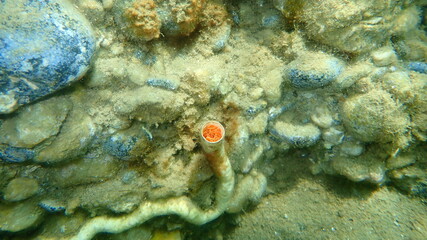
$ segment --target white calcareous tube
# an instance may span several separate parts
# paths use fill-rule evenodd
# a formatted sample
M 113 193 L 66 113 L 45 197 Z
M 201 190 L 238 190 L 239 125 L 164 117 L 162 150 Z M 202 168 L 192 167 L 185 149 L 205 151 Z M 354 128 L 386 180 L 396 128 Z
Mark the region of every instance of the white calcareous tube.
M 225 212 L 233 195 L 234 189 L 234 174 L 229 160 L 224 149 L 224 143 L 225 129 L 219 122 L 208 122 L 203 127 L 201 131 L 202 145 L 211 167 L 218 179 L 215 195 L 215 204 L 210 210 L 203 210 L 193 203 L 189 198 L 184 196 L 171 198 L 165 200 L 151 201 L 144 202 L 133 212 L 127 215 L 119 217 L 113 217 L 101 216 L 93 218 L 83 225 L 77 234 L 70 239 L 74 240 L 88 240 L 93 238 L 96 234 L 101 232 L 112 233 L 119 233 L 134 227 L 143 223 L 154 217 L 174 214 L 179 216 L 189 222 L 198 225 L 202 225 L 215 219 Z

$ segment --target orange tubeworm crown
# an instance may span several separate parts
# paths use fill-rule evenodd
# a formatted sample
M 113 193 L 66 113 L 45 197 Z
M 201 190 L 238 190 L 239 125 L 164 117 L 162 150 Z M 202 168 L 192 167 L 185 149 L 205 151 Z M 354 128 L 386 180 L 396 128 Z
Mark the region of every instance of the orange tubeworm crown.
M 224 137 L 225 133 L 225 130 L 223 126 L 218 122 L 214 121 L 210 121 L 210 122 L 205 123 L 203 127 L 202 128 L 202 132 L 201 134 L 202 136 L 207 142 L 214 143 L 221 141 Z
M 218 150 L 223 147 L 223 142 L 225 134 L 225 130 L 222 124 L 216 121 L 209 121 L 203 124 L 200 132 L 201 140 L 201 146 L 202 146 L 205 153 L 208 153 Z

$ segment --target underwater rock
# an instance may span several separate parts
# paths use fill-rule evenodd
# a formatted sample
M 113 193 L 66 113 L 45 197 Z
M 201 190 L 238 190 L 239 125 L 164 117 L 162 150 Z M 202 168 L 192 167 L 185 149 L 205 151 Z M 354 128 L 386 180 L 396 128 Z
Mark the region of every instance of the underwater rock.
M 363 141 L 368 142 L 378 141 L 383 143 L 387 142 L 398 141 L 405 133 L 410 124 L 408 114 L 404 112 L 401 106 L 393 100 L 392 96 L 389 93 L 382 90 L 373 90 L 367 93 L 354 96 L 345 101 L 342 108 L 342 115 L 345 126 L 354 136 Z
M 314 112 L 310 117 L 313 123 L 317 125 L 319 127 L 324 129 L 329 128 L 331 127 L 334 122 L 334 120 L 331 113 L 327 107 L 317 107 Z
M 367 76 L 372 72 L 374 68 L 372 64 L 369 64 L 365 62 L 360 62 L 353 65 L 350 65 L 346 67 L 345 71 L 341 74 L 339 76 L 332 84 L 332 87 L 337 89 L 340 90 L 351 87 L 355 83 L 362 78 Z
M 0 204 L 0 231 L 14 232 L 18 232 L 36 227 L 43 219 L 43 211 L 37 206 L 27 202 L 19 202 L 21 203 L 7 204 Z
M 124 92 L 121 94 L 117 94 L 113 100 L 114 110 L 119 114 L 129 116 L 148 123 L 161 123 L 174 120 L 175 119 L 182 114 L 185 101 L 184 102 L 185 96 L 181 93 L 176 93 L 171 91 L 158 88 L 154 88 L 150 86 L 145 86 L 137 89 Z
M 347 140 L 341 145 L 340 146 L 341 153 L 342 153 L 349 156 L 360 156 L 364 151 L 364 146 L 362 143 L 355 141 Z
M 95 51 L 96 43 L 95 37 L 89 23 L 68 1 L 59 0 L 51 1 L 27 1 L 23 0 L 13 1 L 3 1 L 0 10 L 0 46 L 2 50 L 0 54 L 0 113 L 11 113 L 20 106 L 29 103 L 69 85 L 82 77 L 89 68 L 90 61 Z
M 67 187 L 92 183 L 103 182 L 115 175 L 117 170 L 117 162 L 111 157 L 107 155 L 94 156 L 90 155 L 86 155 L 80 159 L 71 162 L 65 166 L 52 169 L 51 174 L 51 184 L 57 187 Z
M 124 134 L 117 134 L 108 138 L 106 142 L 103 144 L 104 148 L 107 153 L 120 159 L 122 159 L 126 160 L 130 157 L 130 153 L 138 139 L 136 136 L 131 136 Z
M 343 63 L 338 59 L 329 55 L 325 54 L 321 52 L 313 53 L 315 52 L 309 52 L 299 56 L 298 58 L 290 63 L 285 71 L 284 78 L 289 80 L 293 87 L 300 89 L 313 89 L 322 87 L 327 85 L 337 78 L 344 69 Z
M 427 74 L 427 63 L 425 62 L 411 62 L 406 66 L 408 66 L 408 70 L 409 68 L 410 70 L 425 74 Z
M 370 1 L 366 1 L 362 3 L 356 0 L 344 1 L 328 0 L 324 1 L 310 0 L 306 0 L 301 4 L 288 4 L 283 11 L 286 14 L 292 7 L 295 13 L 294 17 L 304 24 L 305 29 L 308 36 L 313 39 L 336 48 L 342 51 L 354 53 L 360 53 L 369 51 L 378 47 L 386 41 L 390 37 L 395 26 L 394 22 L 396 18 L 401 12 L 403 7 L 401 2 L 388 0 Z
M 332 168 L 339 174 L 344 176 L 350 180 L 355 182 L 366 181 L 376 184 L 384 183 L 385 177 L 385 168 L 384 164 L 381 160 L 372 158 L 367 158 L 362 155 L 362 156 L 356 158 L 346 157 L 337 157 L 332 160 Z
M 52 163 L 50 164 L 71 160 L 77 157 L 84 154 L 90 145 L 97 131 L 95 126 L 90 117 L 80 109 L 74 109 L 61 128 L 61 130 L 58 135 L 54 138 L 52 143 L 46 146 L 36 154 L 34 160 L 39 163 Z
M 254 170 L 249 173 L 241 178 L 236 185 L 236 189 L 226 212 L 231 213 L 237 213 L 241 211 L 250 203 L 255 203 L 259 202 L 267 187 L 267 178 L 263 174 L 258 172 Z
M 386 46 L 388 47 L 383 47 L 379 49 L 378 49 L 371 53 L 372 60 L 375 65 L 379 67 L 389 66 L 389 65 L 397 63 L 397 56 L 393 48 Z
M 215 32 L 212 35 L 210 31 L 206 31 L 211 37 L 210 36 L 210 41 L 213 42 L 212 47 L 212 51 L 214 52 L 218 52 L 222 51 L 225 47 L 230 37 L 231 31 L 231 25 L 227 24 L 223 24 L 223 25 L 217 28 L 215 28 Z
M 24 200 L 34 195 L 39 191 L 39 187 L 38 183 L 36 179 L 29 178 L 25 178 L 21 177 L 23 178 L 16 178 L 9 182 L 4 192 L 4 199 L 7 201 L 11 201 L 11 202 Z
M 273 14 L 262 17 L 261 26 L 267 28 L 272 28 L 278 25 L 279 25 L 281 18 L 282 17 L 277 14 Z
M 281 121 L 277 121 L 269 130 L 274 139 L 281 141 L 285 141 L 294 145 L 299 148 L 308 147 L 314 145 L 320 138 L 321 132 L 318 127 L 311 123 L 300 125 L 285 122 Z
M 387 165 L 386 165 L 388 169 L 394 169 L 401 168 L 414 164 L 416 161 L 416 155 L 413 153 L 404 153 L 397 156 L 393 156 L 387 159 Z
M 178 89 L 179 84 L 173 81 L 167 79 L 153 78 L 149 78 L 148 80 L 147 78 L 146 84 L 153 87 L 157 87 L 168 90 L 174 91 L 177 89 Z
M 409 187 L 409 192 L 410 194 L 424 198 L 427 198 L 427 181 L 419 181 L 413 184 Z
M 413 89 L 415 88 L 411 78 L 408 72 L 397 71 L 395 72 L 387 73 L 381 78 L 382 84 L 383 89 L 387 91 L 392 94 L 395 99 L 402 103 L 412 103 L 418 91 Z
M 16 115 L 10 118 L 5 119 L 3 123 L 0 127 L 0 143 L 9 145 L 14 147 L 27 148 L 31 148 L 51 137 L 58 133 L 71 107 L 70 102 L 65 98 L 52 98 L 47 100 L 25 107 Z
M 27 161 L 32 159 L 35 155 L 34 151 L 30 149 L 23 148 L 9 147 L 2 145 L 0 145 L 0 160 L 7 162 L 14 163 L 19 163 Z
M 264 111 L 258 114 L 254 117 L 248 120 L 247 124 L 249 131 L 250 134 L 264 134 L 266 131 L 268 120 L 268 113 Z
M 393 170 L 390 171 L 388 175 L 392 179 L 394 184 L 398 187 L 404 191 L 409 193 L 409 194 L 425 198 L 427 198 L 427 176 L 426 169 L 416 164 L 407 167 Z
M 138 175 L 138 173 L 134 170 L 131 170 L 127 171 L 123 174 L 121 179 L 122 183 L 126 184 L 130 184 L 134 181 L 135 181 Z
M 344 132 L 341 131 L 332 127 L 327 129 L 322 132 L 322 138 L 325 142 L 324 141 L 324 146 L 329 149 L 333 146 L 341 144 L 344 138 Z
M 209 72 L 204 70 L 196 70 L 194 71 L 190 71 L 183 76 L 180 80 L 183 83 L 180 88 L 192 98 L 196 103 L 200 105 L 204 105 L 208 104 L 211 98 L 211 94 L 212 94 L 210 89 L 214 88 L 216 84 L 211 79 Z
M 52 213 L 64 211 L 66 209 L 64 205 L 65 204 L 63 204 L 56 200 L 46 199 L 48 200 L 44 200 L 39 203 L 39 206 L 47 211 Z

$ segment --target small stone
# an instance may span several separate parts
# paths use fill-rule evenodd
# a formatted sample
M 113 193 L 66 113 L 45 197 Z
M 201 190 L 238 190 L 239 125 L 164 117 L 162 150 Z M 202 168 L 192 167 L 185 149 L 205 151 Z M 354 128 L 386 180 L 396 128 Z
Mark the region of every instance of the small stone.
M 267 28 L 271 28 L 276 26 L 280 23 L 281 17 L 277 14 L 274 14 L 270 15 L 262 17 L 261 26 Z
M 408 65 L 408 69 L 410 69 L 410 70 L 425 74 L 427 74 L 427 63 L 425 62 L 410 62 Z
M 112 8 L 114 4 L 114 0 L 102 0 L 102 4 L 104 8 L 104 9 L 108 10 Z
M 15 109 L 18 107 L 18 103 L 14 96 L 14 94 L 4 95 L 0 95 L 0 113 L 6 113 L 10 111 L 10 109 Z
M 128 170 L 130 171 L 126 171 L 123 175 L 121 179 L 124 184 L 129 184 L 133 182 L 137 177 L 138 176 L 137 172 L 133 170 Z
M 39 190 L 39 186 L 37 180 L 29 178 L 16 178 L 11 181 L 10 181 L 5 190 L 4 195 L 4 199 L 8 201 L 20 201 L 31 197 L 36 194 Z
M 51 181 L 55 183 L 59 187 L 68 187 L 72 186 L 104 181 L 110 178 L 116 174 L 117 169 L 116 162 L 112 157 L 104 155 L 99 156 L 85 156 L 80 159 L 76 161 L 73 161 L 66 165 L 60 168 L 53 172 Z
M 309 53 L 303 54 L 289 64 L 285 72 L 284 78 L 289 80 L 292 86 L 299 89 L 304 89 L 306 90 L 319 88 L 328 85 L 338 77 L 344 69 L 344 64 L 338 59 L 334 57 L 324 53 L 320 52 L 315 53 L 310 51 Z
M 412 82 L 411 78 L 407 72 L 399 71 L 388 73 L 382 77 L 382 83 L 383 89 L 387 91 L 393 95 L 397 99 L 401 102 L 406 103 L 410 102 L 414 99 L 416 94 L 414 89 L 414 85 Z
M 250 203 L 254 203 L 259 202 L 262 196 L 265 192 L 267 188 L 267 179 L 263 174 L 253 170 L 238 181 L 235 190 L 233 197 L 227 209 L 227 213 L 236 213 L 241 211 Z
M 228 24 L 223 24 L 215 29 L 215 31 L 213 32 L 205 31 L 211 36 L 207 39 L 210 39 L 212 46 L 212 51 L 215 52 L 219 52 L 223 50 L 224 50 L 230 37 L 231 31 L 231 26 Z
M 79 156 L 84 154 L 89 146 L 96 132 L 96 128 L 91 119 L 83 110 L 72 110 L 67 120 L 63 125 L 60 131 L 51 144 L 45 147 L 35 156 L 34 161 L 41 163 L 56 163 L 74 159 Z
M 174 81 L 168 79 L 154 78 L 149 78 L 148 80 L 147 78 L 146 84 L 149 86 L 156 87 L 168 90 L 174 91 L 177 89 L 178 89 L 179 84 Z
M 340 146 L 342 153 L 343 153 L 349 156 L 360 156 L 364 151 L 364 146 L 362 143 L 358 142 L 351 141 L 347 141 Z
M 322 107 L 318 107 L 317 109 L 316 107 L 315 113 L 311 115 L 311 120 L 318 126 L 322 128 L 327 128 L 331 127 L 334 121 L 334 120 L 331 115 L 330 111 L 326 108 Z
M 247 122 L 247 124 L 250 134 L 261 134 L 265 133 L 268 121 L 268 113 L 264 112 L 262 112 L 260 113 L 252 119 Z
M 172 91 L 146 86 L 128 91 L 116 95 L 113 99 L 114 111 L 118 114 L 133 118 L 149 123 L 162 123 L 174 120 L 175 119 L 182 114 L 185 103 L 185 99 L 186 95 L 182 93 L 176 93 Z
M 344 133 L 341 131 L 334 128 L 330 128 L 322 132 L 322 137 L 325 142 L 325 146 L 329 146 L 327 148 L 340 144 L 343 141 L 344 137 Z
M 0 56 L 1 81 L 0 96 L 0 113 L 4 114 L 13 112 L 20 106 L 30 103 L 40 98 L 65 87 L 79 79 L 85 74 L 89 67 L 90 61 L 95 51 L 96 45 L 96 39 L 89 23 L 82 14 L 77 11 L 70 2 L 56 0 L 46 1 L 4 0 L 0 9 L 0 47 L 1 51 Z
M 264 90 L 262 88 L 258 87 L 254 89 L 248 94 L 250 94 L 250 98 L 255 101 L 256 100 L 260 99 L 264 93 Z
M 332 84 L 334 88 L 339 89 L 344 89 L 350 87 L 354 84 L 359 80 L 369 75 L 373 69 L 373 68 L 372 64 L 370 64 L 363 62 L 358 62 L 358 63 L 346 67 L 345 71 L 341 74 L 339 76 Z
M 109 154 L 123 160 L 128 160 L 130 156 L 131 151 L 135 145 L 135 144 L 139 139 L 138 137 L 121 134 L 115 134 L 107 139 L 103 146 L 104 146 L 104 150 Z
M 57 134 L 71 107 L 70 102 L 64 98 L 52 98 L 26 107 L 14 117 L 6 119 L 0 127 L 0 143 L 7 144 L 14 147 L 31 148 L 51 137 Z
M 380 159 L 363 156 L 360 157 L 353 158 L 345 157 L 338 157 L 333 160 L 331 165 L 334 170 L 339 174 L 344 176 L 350 180 L 355 182 L 366 181 L 376 184 L 381 184 L 385 179 L 385 167 Z
M 395 169 L 405 167 L 415 163 L 416 161 L 416 157 L 414 154 L 410 153 L 405 153 L 395 157 L 391 157 L 388 159 L 387 160 L 387 168 L 390 169 Z
M 42 201 L 39 204 L 39 206 L 47 211 L 52 213 L 57 212 L 64 211 L 65 209 L 65 205 L 57 200 L 47 199 Z
M 279 121 L 274 124 L 274 125 L 270 130 L 270 132 L 274 138 L 280 141 L 285 141 L 290 143 L 299 148 L 311 146 L 315 144 L 319 140 L 321 133 L 318 127 L 310 123 L 302 125 L 298 125 Z
M 43 220 L 43 211 L 38 206 L 25 202 L 20 203 L 8 204 L 0 204 L 0 231 L 14 232 L 18 232 L 29 229 L 34 228 Z
M 376 66 L 381 67 L 388 66 L 397 62 L 397 56 L 393 48 L 391 47 L 383 47 L 379 49 L 373 52 L 372 52 L 371 56 L 373 61 Z

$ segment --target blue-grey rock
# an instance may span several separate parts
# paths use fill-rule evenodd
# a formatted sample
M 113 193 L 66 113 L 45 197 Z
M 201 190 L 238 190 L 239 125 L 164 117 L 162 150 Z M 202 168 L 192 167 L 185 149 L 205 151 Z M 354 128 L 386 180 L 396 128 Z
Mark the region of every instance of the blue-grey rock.
M 178 88 L 178 84 L 173 81 L 167 79 L 155 78 L 149 78 L 151 79 L 147 79 L 146 84 L 153 87 L 158 87 L 164 89 L 173 91 L 177 89 Z
M 420 181 L 418 182 L 417 182 L 411 186 L 410 187 L 410 193 L 416 196 L 418 196 L 427 199 L 427 183 L 425 182 Z
M 234 24 L 238 26 L 238 24 L 239 26 L 241 22 L 240 17 L 238 12 L 234 10 L 231 10 L 230 14 Z
M 334 57 L 324 53 L 320 52 L 315 53 L 309 52 L 299 56 L 299 57 L 290 63 L 285 71 L 284 75 L 285 79 L 289 80 L 293 87 L 300 89 L 314 89 L 322 87 L 327 85 L 337 78 L 341 73 L 344 69 L 344 64 L 338 59 Z
M 223 24 L 220 28 L 219 26 L 216 30 L 215 29 L 216 33 L 211 35 L 213 43 L 212 50 L 215 52 L 219 52 L 223 50 L 227 44 L 228 41 L 230 37 L 231 31 L 231 25 L 227 24 Z
M 116 134 L 116 135 L 109 137 L 105 143 L 104 144 L 104 149 L 107 153 L 120 159 L 125 160 L 129 159 L 131 150 L 132 150 L 138 140 L 139 139 L 135 136 L 128 136 L 120 134 Z
M 425 62 L 411 62 L 408 64 L 408 68 L 413 71 L 425 74 L 427 74 L 427 63 Z
M 155 64 L 157 60 L 157 57 L 154 55 L 150 53 L 145 51 L 137 50 L 134 54 L 135 57 L 139 60 L 145 65 L 151 66 Z
M 96 48 L 96 39 L 89 23 L 68 1 L 62 0 L 40 1 L 16 0 L 2 0 L 0 6 L 0 113 L 11 113 L 20 106 L 34 101 L 69 85 L 82 77 L 88 69 L 92 57 Z
M 271 15 L 263 17 L 261 23 L 262 27 L 269 28 L 271 28 L 277 26 L 280 22 L 280 15 L 278 14 L 274 14 L 272 15 Z
M 30 149 L 13 147 L 8 147 L 10 146 L 5 147 L 4 145 L 0 145 L 0 160 L 7 162 L 15 163 L 19 163 L 24 162 L 30 160 L 34 158 L 34 151 Z
M 136 171 L 132 170 L 125 172 L 122 177 L 122 179 L 121 179 L 124 184 L 129 184 L 133 182 L 137 177 L 137 175 L 138 175 Z

